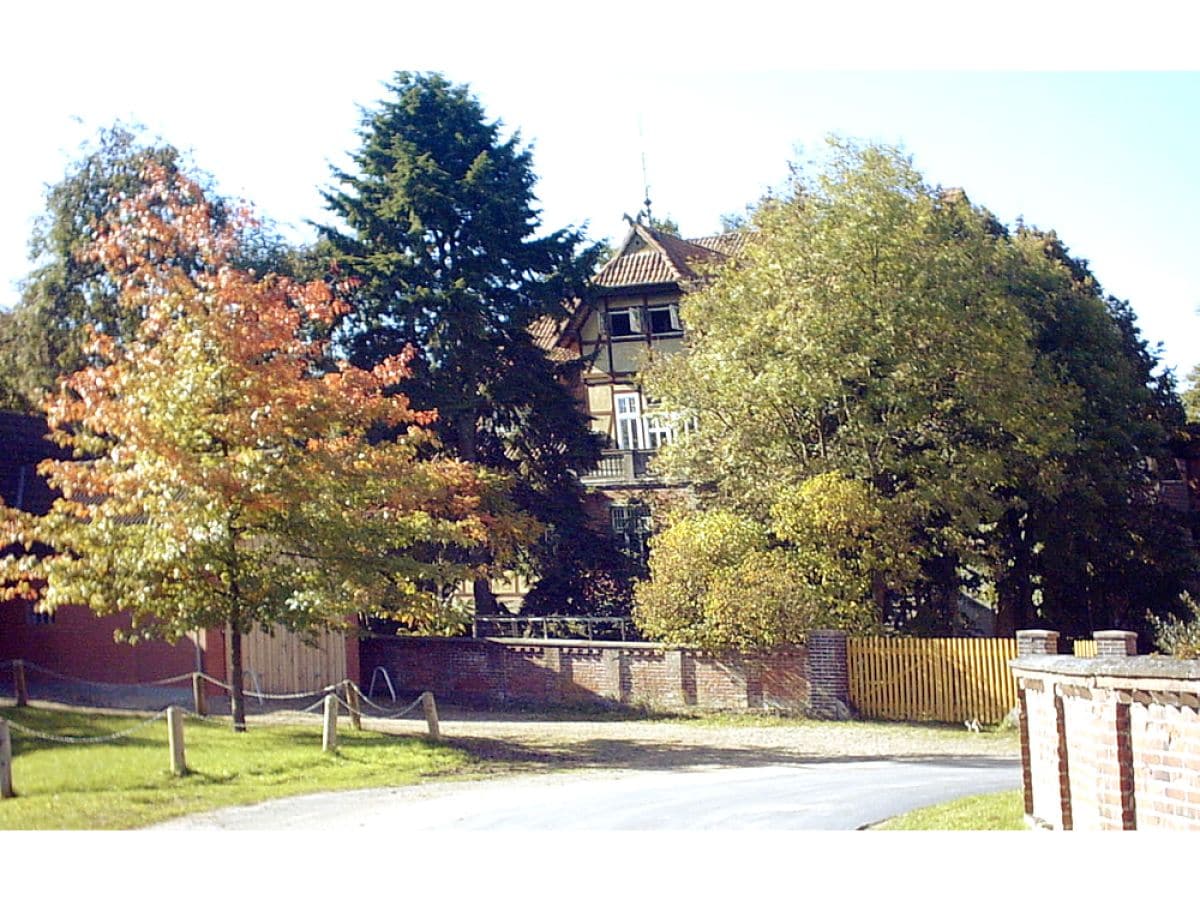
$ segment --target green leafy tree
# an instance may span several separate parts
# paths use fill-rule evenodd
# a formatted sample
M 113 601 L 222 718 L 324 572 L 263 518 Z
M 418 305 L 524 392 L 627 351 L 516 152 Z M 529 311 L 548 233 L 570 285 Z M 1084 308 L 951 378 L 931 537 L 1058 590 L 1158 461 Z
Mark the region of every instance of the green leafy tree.
M 659 456 L 672 475 L 706 487 L 703 502 L 766 522 L 779 493 L 831 472 L 862 484 L 876 500 L 890 534 L 903 535 L 908 552 L 883 554 L 870 589 L 880 619 L 904 626 L 913 613 L 896 600 L 915 594 L 936 570 L 955 572 L 989 557 L 982 529 L 997 522 L 1014 501 L 1001 490 L 1065 442 L 1077 395 L 1055 382 L 1034 352 L 1031 322 L 997 276 L 1013 252 L 988 218 L 958 193 L 938 191 L 925 184 L 904 156 L 890 147 L 834 143 L 828 164 L 813 177 L 797 173 L 789 198 L 765 201 L 755 212 L 745 255 L 714 273 L 710 284 L 684 297 L 680 308 L 689 336 L 688 349 L 653 366 L 645 375 L 648 391 L 699 426 Z M 1042 475 L 1052 488 L 1054 471 Z
M 417 349 L 411 393 L 415 403 L 440 410 L 436 429 L 444 446 L 459 458 L 516 474 L 518 502 L 547 522 L 547 539 L 529 544 L 532 570 L 562 585 L 571 564 L 561 553 L 584 525 L 581 496 L 570 473 L 588 470 L 599 456 L 599 444 L 564 385 L 569 364 L 552 362 L 533 342 L 529 328 L 542 317 L 564 317 L 568 300 L 583 293 L 594 255 L 573 229 L 540 234 L 531 155 L 516 135 L 506 138 L 465 86 L 453 85 L 439 75 L 399 72 L 388 86 L 389 98 L 365 113 L 351 170 L 334 169 L 335 189 L 324 194 L 329 208 L 341 218 L 343 226 L 320 229 L 335 271 L 356 281 L 355 308 L 340 324 L 335 342 L 353 364 L 368 367 L 410 345 Z M 492 614 L 498 610 L 484 582 L 476 582 L 477 613 Z
M 1188 422 L 1200 422 L 1200 363 L 1189 372 L 1186 381 L 1186 386 L 1182 394 L 1182 398 Z
M 1011 239 L 1019 257 L 1004 277 L 1032 323 L 1038 356 L 1080 399 L 1070 420 L 1072 440 L 1037 465 L 1058 474 L 1052 491 L 1033 469 L 1010 491 L 1017 499 L 991 537 L 1003 550 L 995 575 L 1000 631 L 1008 634 L 1018 628 L 1050 625 L 1068 634 L 1086 635 L 1097 629 L 1118 627 L 1144 631 L 1147 610 L 1170 611 L 1178 607 L 1174 599 L 1195 579 L 1196 560 L 1183 516 L 1157 501 L 1155 478 L 1174 469 L 1167 442 L 1172 430 L 1183 423 L 1183 414 L 1169 374 L 1156 374 L 1158 359 L 1141 337 L 1129 304 L 1105 295 L 1084 261 L 1073 259 L 1056 235 L 1021 226 Z
M 716 649 L 758 649 L 801 642 L 812 628 L 837 627 L 860 631 L 872 629 L 876 614 L 870 601 L 873 583 L 886 572 L 893 577 L 903 566 L 904 546 L 887 522 L 881 501 L 865 483 L 827 472 L 783 493 L 771 508 L 767 526 L 744 514 L 717 509 L 682 515 L 651 540 L 650 579 L 638 583 L 635 598 L 635 622 L 646 637 Z
M 198 628 L 224 628 L 230 637 L 234 728 L 245 729 L 240 637 L 253 628 L 283 626 L 302 633 L 345 627 L 352 614 L 384 616 L 427 628 L 446 625 L 441 586 L 476 573 L 456 561 L 462 550 L 482 546 L 501 562 L 532 523 L 511 513 L 499 478 L 467 463 L 419 455 L 437 413 L 415 410 L 401 389 L 408 373 L 405 354 L 385 358 L 367 370 L 343 361 L 329 367 L 324 342 L 310 339 L 310 323 L 330 324 L 346 307 L 323 282 L 300 283 L 279 275 L 263 276 L 235 264 L 252 224 L 239 214 L 218 211 L 198 185 L 159 165 L 144 174 L 145 189 L 119 205 L 87 255 L 111 277 L 123 308 L 140 310 L 141 320 L 132 341 L 95 331 L 84 353 L 100 362 L 69 375 L 47 407 L 54 440 L 74 450 L 74 458 L 44 461 L 41 468 L 60 495 L 46 517 L 0 509 L 0 546 L 45 544 L 50 555 L 12 554 L 0 559 L 1 594 L 38 597 L 45 608 L 84 603 L 100 613 L 131 612 L 130 639 L 152 636 L 175 640 Z M 394 440 L 372 439 L 379 423 L 397 433 Z

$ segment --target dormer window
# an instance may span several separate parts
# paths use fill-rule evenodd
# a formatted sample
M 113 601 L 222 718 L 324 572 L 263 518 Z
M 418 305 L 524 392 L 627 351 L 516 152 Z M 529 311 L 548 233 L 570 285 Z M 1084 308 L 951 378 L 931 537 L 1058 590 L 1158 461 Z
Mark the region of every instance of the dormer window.
M 648 308 L 648 315 L 650 326 L 650 333 L 656 335 L 682 332 L 682 328 L 678 313 L 678 308 L 674 305 L 669 306 L 653 307 Z
M 654 335 L 679 334 L 683 331 L 676 304 L 665 306 L 656 306 L 643 309 L 635 307 L 610 311 L 607 315 L 609 335 L 615 338 L 647 334 Z
M 609 312 L 608 317 L 609 330 L 612 337 L 621 337 L 639 334 L 643 332 L 640 310 L 632 308 Z

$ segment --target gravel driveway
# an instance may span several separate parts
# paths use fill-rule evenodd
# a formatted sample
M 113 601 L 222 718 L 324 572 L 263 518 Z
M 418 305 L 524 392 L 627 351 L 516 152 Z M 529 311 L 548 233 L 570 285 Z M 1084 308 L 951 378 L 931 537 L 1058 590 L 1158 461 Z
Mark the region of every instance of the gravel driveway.
M 921 725 L 740 717 L 731 725 L 722 719 L 687 719 L 579 721 L 557 721 L 538 716 L 447 709 L 440 715 L 442 738 L 484 759 L 482 770 L 537 773 L 568 769 L 625 769 L 648 770 L 679 769 L 706 766 L 759 766 L 813 762 L 979 757 L 1019 759 L 1017 731 L 973 732 L 961 726 Z M 425 721 L 413 718 L 397 720 L 364 716 L 365 727 L 399 734 L 426 735 Z M 263 718 L 287 717 L 285 713 L 275 713 Z M 339 727 L 350 727 L 344 719 Z

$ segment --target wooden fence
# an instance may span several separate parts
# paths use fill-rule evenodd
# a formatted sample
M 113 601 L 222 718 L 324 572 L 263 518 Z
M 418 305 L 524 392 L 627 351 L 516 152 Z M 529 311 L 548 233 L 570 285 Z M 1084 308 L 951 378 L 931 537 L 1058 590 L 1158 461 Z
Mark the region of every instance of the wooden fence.
M 1015 638 L 890 638 L 850 637 L 847 646 L 851 702 L 865 718 L 906 721 L 959 722 L 977 720 L 981 723 L 995 723 L 1003 719 L 1017 703 L 1016 685 L 1007 662 L 1018 655 Z M 1095 640 L 1076 640 L 1073 653 L 1079 657 L 1096 655 Z
M 246 687 L 268 693 L 283 693 L 317 691 L 330 684 L 338 683 L 347 677 L 346 634 L 336 632 L 323 632 L 314 646 L 307 644 L 297 635 L 279 627 L 273 635 L 256 629 L 243 637 L 243 665 L 247 675 Z
M 848 662 L 851 702 L 864 717 L 889 720 L 951 722 L 978 720 L 983 724 L 1001 721 L 1017 703 L 1015 681 L 1006 663 L 1017 655 L 1016 639 L 990 638 L 887 638 L 855 637 L 848 639 Z

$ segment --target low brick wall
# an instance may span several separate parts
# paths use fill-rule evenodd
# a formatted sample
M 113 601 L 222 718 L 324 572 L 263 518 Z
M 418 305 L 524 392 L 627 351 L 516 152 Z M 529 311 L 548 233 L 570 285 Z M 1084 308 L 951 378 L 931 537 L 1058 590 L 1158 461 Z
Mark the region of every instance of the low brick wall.
M 1028 653 L 1009 663 L 1018 682 L 1026 817 L 1032 824 L 1063 830 L 1200 829 L 1200 662 L 1125 655 L 1136 651 L 1136 636 L 1126 632 L 1097 632 L 1098 654 L 1093 660 L 1056 655 L 1057 633 L 1038 631 L 1020 647 Z
M 490 706 L 509 704 L 573 705 L 618 703 L 660 708 L 809 710 L 813 695 L 806 647 L 799 647 L 758 655 L 718 655 L 657 644 L 547 640 L 393 637 L 368 637 L 360 642 L 361 676 L 368 685 L 377 666 L 387 670 L 398 692 L 408 697 L 427 689 L 448 702 Z M 816 691 L 827 700 L 837 686 Z M 828 705 L 846 704 L 844 695 Z

